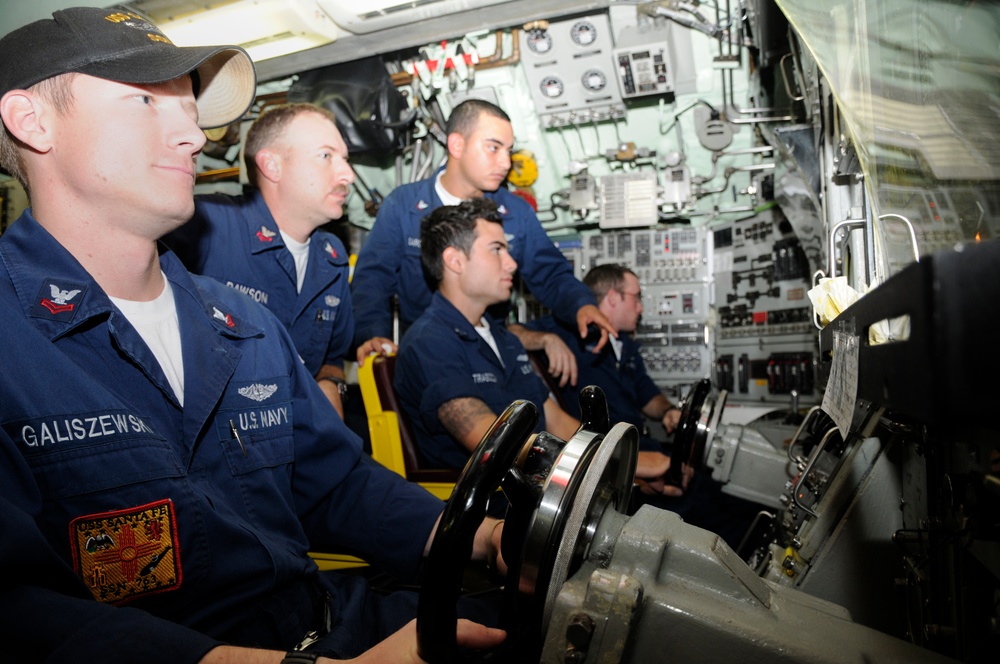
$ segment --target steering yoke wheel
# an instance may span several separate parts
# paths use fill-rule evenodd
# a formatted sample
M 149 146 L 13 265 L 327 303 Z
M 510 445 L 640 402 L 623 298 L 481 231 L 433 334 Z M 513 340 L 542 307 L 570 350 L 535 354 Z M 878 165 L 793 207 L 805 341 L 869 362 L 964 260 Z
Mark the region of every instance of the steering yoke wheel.
M 432 663 L 455 662 L 457 657 L 456 631 L 457 619 L 456 605 L 460 592 L 465 563 L 470 559 L 475 533 L 485 517 L 489 497 L 499 486 L 504 475 L 513 464 L 525 441 L 532 433 L 539 419 L 537 408 L 529 401 L 515 401 L 494 422 L 464 468 L 442 514 L 424 569 L 424 580 L 419 597 L 417 614 L 418 652 L 421 658 Z
M 501 548 L 508 567 L 501 611 L 502 626 L 509 634 L 503 645 L 476 657 L 481 660 L 527 661 L 541 653 L 541 639 L 559 589 L 585 558 L 596 523 L 608 508 L 624 513 L 629 499 L 637 459 L 638 433 L 633 426 L 622 423 L 609 428 L 605 396 L 599 388 L 590 386 L 580 395 L 584 422 L 568 443 L 545 432 L 531 436 L 538 420 L 538 410 L 528 401 L 514 401 L 490 428 L 463 471 L 445 509 L 426 562 L 417 615 L 418 651 L 423 659 L 434 664 L 459 662 L 456 643 L 457 603 L 466 561 L 470 558 L 475 533 L 485 517 L 488 498 L 501 486 L 509 503 Z
M 675 435 L 673 451 L 671 455 L 671 464 L 665 476 L 666 481 L 671 484 L 680 485 L 682 481 L 684 463 L 697 471 L 703 469 L 707 462 L 706 455 L 709 441 L 718 427 L 727 393 L 714 391 L 710 380 L 703 379 L 694 384 L 689 395 L 683 402 L 681 417 Z

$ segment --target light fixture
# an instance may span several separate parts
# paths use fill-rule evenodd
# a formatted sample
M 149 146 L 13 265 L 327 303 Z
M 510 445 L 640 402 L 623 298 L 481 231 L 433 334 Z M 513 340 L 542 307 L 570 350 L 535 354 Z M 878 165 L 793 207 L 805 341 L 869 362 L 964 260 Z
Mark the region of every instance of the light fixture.
M 511 0 L 316 0 L 316 4 L 320 7 L 342 27 L 349 32 L 357 34 L 366 34 L 393 27 L 412 24 L 422 20 L 444 16 L 459 12 L 500 4 Z
M 324 45 L 345 34 L 317 4 L 315 0 L 241 0 L 157 23 L 163 31 L 176 44 L 182 46 L 227 43 L 240 45 L 247 50 L 253 60 L 260 61 Z

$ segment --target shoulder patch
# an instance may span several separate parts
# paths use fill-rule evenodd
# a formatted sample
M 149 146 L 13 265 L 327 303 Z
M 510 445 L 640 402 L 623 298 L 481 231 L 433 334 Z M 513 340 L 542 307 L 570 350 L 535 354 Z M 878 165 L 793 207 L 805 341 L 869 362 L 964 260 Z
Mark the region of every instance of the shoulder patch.
M 175 589 L 181 585 L 182 574 L 175 514 L 172 500 L 167 499 L 132 508 L 79 517 L 70 522 L 70 540 L 75 570 L 83 579 L 98 601 L 119 604 L 143 596 Z

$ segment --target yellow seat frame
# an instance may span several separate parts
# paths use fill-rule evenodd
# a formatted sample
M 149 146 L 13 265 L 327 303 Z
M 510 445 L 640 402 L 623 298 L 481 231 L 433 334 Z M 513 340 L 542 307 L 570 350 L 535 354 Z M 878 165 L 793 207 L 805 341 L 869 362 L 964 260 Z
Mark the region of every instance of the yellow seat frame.
M 403 452 L 399 418 L 396 412 L 383 409 L 373 371 L 374 362 L 369 358 L 358 370 L 358 377 L 368 421 L 372 459 L 406 479 L 407 475 Z M 420 485 L 436 496 L 446 501 L 454 490 L 454 482 L 421 482 Z
M 326 571 L 333 570 L 359 568 L 366 567 L 368 564 L 363 559 L 346 554 L 315 552 L 309 552 L 309 556 L 314 560 L 320 570 Z
M 407 477 L 398 416 L 395 412 L 383 409 L 373 371 L 374 362 L 368 361 L 358 369 L 358 376 L 367 417 L 371 444 L 372 458 L 382 465 L 403 477 Z M 364 567 L 368 564 L 362 559 L 346 554 L 315 552 L 310 552 L 310 556 L 321 570 L 347 569 Z M 421 482 L 420 485 L 442 500 L 447 500 L 453 491 L 455 483 L 447 482 Z

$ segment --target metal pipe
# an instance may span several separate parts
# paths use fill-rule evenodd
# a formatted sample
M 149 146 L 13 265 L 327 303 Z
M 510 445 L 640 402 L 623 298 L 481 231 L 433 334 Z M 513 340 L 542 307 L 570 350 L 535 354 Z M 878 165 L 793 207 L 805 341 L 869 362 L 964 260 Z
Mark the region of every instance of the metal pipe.
M 797 464 L 806 462 L 800 457 L 793 457 L 792 451 L 805 428 L 813 416 L 818 412 L 822 412 L 821 407 L 817 405 L 810 408 L 802 422 L 793 435 L 786 451 L 790 461 Z
M 913 225 L 907 217 L 893 213 L 888 213 L 878 216 L 879 221 L 888 218 L 895 218 L 901 220 L 907 229 L 911 242 L 915 261 L 919 263 L 920 257 L 917 242 Z
M 769 145 L 758 147 L 719 151 L 714 153 L 713 159 L 717 159 L 723 156 L 727 156 L 747 154 L 757 154 L 769 152 L 773 152 L 774 148 Z
M 740 115 L 747 115 L 766 112 L 779 112 L 788 113 L 787 109 L 778 109 L 773 107 L 757 108 L 745 108 L 737 107 L 734 93 L 733 74 L 732 70 L 722 70 L 722 91 L 724 102 L 724 107 Z M 790 121 L 794 119 L 791 114 L 780 116 L 770 116 L 766 118 L 737 119 L 727 117 L 727 121 L 733 124 L 751 124 L 757 122 L 771 122 Z
M 492 60 L 492 56 L 485 63 L 481 62 L 477 67 L 477 71 L 481 71 L 498 67 L 516 64 L 520 62 L 519 45 L 519 28 L 511 28 L 512 44 L 512 53 L 507 59 Z M 498 30 L 497 51 L 502 53 L 502 40 L 503 32 Z
M 422 149 L 423 142 L 423 138 L 418 138 L 415 143 L 412 154 L 410 169 L 410 173 L 408 182 L 415 182 L 418 171 L 418 166 Z
M 792 490 L 792 501 L 796 506 L 815 518 L 819 516 L 818 513 L 802 504 L 799 499 L 799 491 L 806 478 L 811 471 L 817 458 L 821 454 L 832 435 L 839 431 L 835 425 L 829 429 L 823 437 L 810 456 L 805 469 L 799 475 L 797 480 L 794 484 Z
M 828 248 L 828 269 L 827 274 L 832 278 L 836 278 L 835 246 L 835 237 L 841 228 L 848 227 L 856 228 L 865 226 L 864 220 L 851 220 L 849 219 L 835 224 L 831 230 L 829 237 Z

